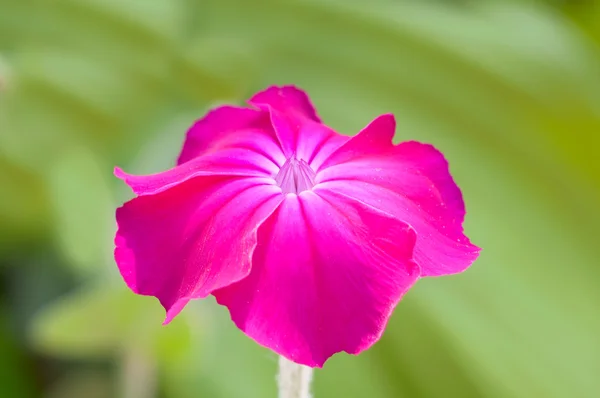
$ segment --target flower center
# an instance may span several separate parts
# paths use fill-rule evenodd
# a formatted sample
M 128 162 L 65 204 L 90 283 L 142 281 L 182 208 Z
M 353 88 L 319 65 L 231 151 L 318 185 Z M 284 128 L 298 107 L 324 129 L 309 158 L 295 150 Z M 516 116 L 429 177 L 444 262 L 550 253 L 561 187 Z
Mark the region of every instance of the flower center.
M 315 178 L 316 174 L 306 161 L 297 159 L 295 154 L 289 158 L 288 158 L 275 177 L 276 182 L 284 194 L 291 193 L 299 194 L 304 191 L 312 189 L 315 184 Z

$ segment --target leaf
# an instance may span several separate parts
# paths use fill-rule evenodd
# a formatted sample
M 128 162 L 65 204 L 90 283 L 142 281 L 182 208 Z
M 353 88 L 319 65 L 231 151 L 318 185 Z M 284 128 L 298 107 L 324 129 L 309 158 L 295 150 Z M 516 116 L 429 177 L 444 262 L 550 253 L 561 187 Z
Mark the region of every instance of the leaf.
M 19 343 L 11 334 L 12 328 L 10 327 L 9 320 L 3 307 L 2 315 L 0 315 L 0 354 L 3 359 L 0 363 L 0 382 L 5 396 L 11 396 L 27 398 L 36 396 L 36 390 L 30 381 L 31 377 L 30 368 L 25 352 Z
M 0 185 L 2 189 L 2 194 L 0 200 L 0 253 L 13 250 L 15 246 L 34 237 L 42 236 L 49 227 L 47 196 L 42 180 L 37 176 L 11 163 L 0 152 Z
M 168 361 L 181 355 L 189 344 L 189 336 L 191 332 L 184 316 L 174 321 L 167 327 L 160 326 L 165 313 L 155 300 L 145 300 L 135 295 L 121 285 L 100 284 L 95 286 L 85 286 L 42 309 L 32 321 L 29 338 L 34 347 L 41 352 L 63 358 L 107 358 L 131 349 L 141 350 L 152 358 L 157 357 L 163 361 Z
M 72 146 L 63 151 L 62 155 L 48 172 L 49 191 L 55 215 L 54 220 L 55 230 L 61 247 L 69 259 L 71 264 L 80 270 L 87 269 L 94 265 L 107 259 L 112 259 L 112 250 L 106 243 L 111 241 L 115 228 L 112 220 L 115 206 L 111 197 L 110 186 L 107 181 L 110 168 L 103 165 L 94 153 L 89 151 L 84 147 Z
M 257 59 L 252 44 L 240 38 L 235 40 L 222 37 L 213 37 L 209 38 L 199 38 L 186 43 L 174 65 L 178 79 L 177 83 L 181 87 L 184 97 L 197 104 L 204 104 L 215 99 L 222 100 L 232 98 L 243 98 L 258 76 Z
M 112 380 L 106 375 L 98 371 L 80 370 L 78 371 L 70 372 L 68 376 L 62 378 L 55 382 L 49 389 L 45 397 L 50 398 L 78 398 L 84 396 L 91 398 L 109 398 L 115 396 L 112 385 Z

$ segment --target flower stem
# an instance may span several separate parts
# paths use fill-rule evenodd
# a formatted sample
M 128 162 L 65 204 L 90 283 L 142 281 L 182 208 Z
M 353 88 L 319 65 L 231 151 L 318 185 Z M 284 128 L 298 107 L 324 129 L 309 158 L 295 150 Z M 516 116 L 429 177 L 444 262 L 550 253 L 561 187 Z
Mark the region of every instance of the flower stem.
M 310 390 L 310 386 L 312 375 L 312 368 L 297 364 L 288 360 L 281 355 L 279 358 L 279 373 L 278 377 L 279 393 L 279 398 L 311 398 Z

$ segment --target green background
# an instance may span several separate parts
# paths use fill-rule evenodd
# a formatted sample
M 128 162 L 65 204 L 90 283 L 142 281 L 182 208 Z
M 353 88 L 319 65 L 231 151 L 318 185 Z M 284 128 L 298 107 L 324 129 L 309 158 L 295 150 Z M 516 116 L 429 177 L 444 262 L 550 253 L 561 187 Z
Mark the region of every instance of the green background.
M 188 125 L 218 103 L 238 103 L 271 84 L 295 84 L 307 90 L 325 122 L 344 134 L 354 134 L 378 114 L 393 112 L 398 119 L 397 140 L 415 139 L 432 143 L 445 153 L 467 203 L 466 232 L 483 251 L 479 260 L 463 275 L 421 280 L 397 308 L 381 341 L 361 356 L 337 355 L 315 374 L 314 397 L 600 397 L 600 1 L 518 1 L 188 0 L 0 0 L 0 387 L 2 397 L 100 398 L 275 397 L 276 356 L 240 333 L 213 299 L 193 303 L 169 327 L 161 327 L 164 313 L 156 300 L 135 296 L 124 287 L 112 258 L 115 207 L 132 195 L 111 173 L 115 164 L 134 174 L 158 171 L 172 166 Z

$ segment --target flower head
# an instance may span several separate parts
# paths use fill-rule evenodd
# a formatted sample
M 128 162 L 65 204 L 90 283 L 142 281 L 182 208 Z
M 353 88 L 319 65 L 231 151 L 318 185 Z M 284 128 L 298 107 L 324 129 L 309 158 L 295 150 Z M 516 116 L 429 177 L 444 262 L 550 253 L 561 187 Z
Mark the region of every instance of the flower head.
M 165 324 L 172 320 L 190 300 L 214 295 L 219 303 L 227 307 L 235 324 L 255 341 L 298 363 L 319 368 L 332 354 L 343 351 L 356 355 L 378 341 L 397 302 L 419 278 L 463 272 L 477 257 L 480 249 L 471 244 L 461 228 L 465 212 L 461 193 L 450 175 L 444 156 L 431 146 L 415 142 L 392 144 L 396 121 L 391 114 L 379 116 L 353 138 L 340 135 L 321 122 L 304 91 L 289 87 L 272 87 L 254 96 L 247 107 L 220 106 L 190 128 L 176 167 L 154 175 L 134 176 L 117 169 L 114 173 L 131 187 L 137 196 L 117 210 L 118 231 L 115 240 L 115 258 L 125 282 L 137 294 L 156 296 L 167 311 Z

